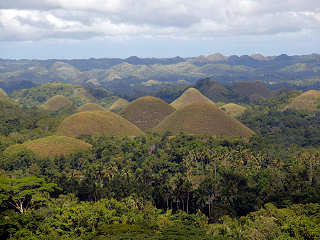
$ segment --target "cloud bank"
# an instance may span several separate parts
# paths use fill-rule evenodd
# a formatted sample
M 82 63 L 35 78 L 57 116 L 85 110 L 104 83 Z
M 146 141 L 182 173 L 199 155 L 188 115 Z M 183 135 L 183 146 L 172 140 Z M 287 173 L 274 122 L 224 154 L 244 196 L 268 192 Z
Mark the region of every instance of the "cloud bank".
M 87 39 L 101 37 L 129 36 L 156 37 L 197 38 L 213 38 L 229 36 L 254 35 L 304 34 L 320 30 L 320 0 L 276 0 L 160 0 L 154 1 L 144 0 L 29 0 L 0 0 L 0 41 L 30 41 L 46 39 Z

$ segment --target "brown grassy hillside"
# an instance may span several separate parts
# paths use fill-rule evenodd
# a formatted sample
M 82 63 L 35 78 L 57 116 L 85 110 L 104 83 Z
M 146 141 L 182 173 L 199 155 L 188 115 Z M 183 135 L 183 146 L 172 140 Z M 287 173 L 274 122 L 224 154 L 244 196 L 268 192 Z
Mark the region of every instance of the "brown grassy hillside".
M 198 80 L 195 86 L 196 90 L 197 89 L 203 94 L 210 99 L 215 102 L 220 102 L 218 101 L 225 102 L 229 102 L 231 98 L 232 100 L 233 95 L 232 91 L 231 91 L 225 87 L 221 84 L 215 81 L 208 78 L 203 79 L 199 80 Z
M 41 106 L 42 109 L 50 111 L 57 111 L 63 108 L 68 106 L 72 106 L 72 102 L 66 97 L 61 95 L 57 95 L 49 99 L 42 105 Z
M 129 103 L 126 99 L 120 98 L 118 99 L 110 106 L 109 111 L 117 113 L 121 111 L 124 107 L 126 107 Z
M 77 109 L 78 112 L 89 111 L 101 111 L 106 110 L 103 107 L 98 104 L 94 103 L 88 103 L 86 104 L 85 104 L 81 106 Z
M 147 130 L 153 128 L 161 122 L 164 118 L 176 110 L 174 108 L 162 100 L 161 99 L 149 96 L 145 96 L 137 99 L 131 103 L 122 110 L 120 111 L 120 115 L 134 124 L 143 130 Z
M 2 89 L 0 87 L 0 98 L 6 97 L 4 98 L 8 97 L 7 96 L 6 92 Z
M 241 136 L 247 138 L 251 136 L 254 132 L 248 128 L 239 121 L 230 116 L 225 112 L 219 109 L 216 105 L 208 103 L 199 102 L 187 106 L 183 108 L 179 109 L 171 114 L 166 118 L 157 126 L 153 129 L 157 132 L 164 133 L 167 131 L 171 132 L 173 134 L 177 134 L 182 131 L 189 134 L 206 134 L 219 136 L 221 135 L 234 137 L 237 136 Z
M 179 109 L 190 104 L 198 102 L 213 103 L 212 101 L 200 93 L 197 89 L 193 88 L 188 88 L 182 95 L 170 104 L 170 105 L 176 109 Z
M 264 84 L 261 82 L 258 81 L 254 82 L 240 82 L 236 83 L 231 87 L 232 91 L 242 97 L 249 97 L 251 101 L 252 100 L 258 100 L 264 98 L 268 98 L 273 96 L 273 92 Z
M 58 155 L 67 155 L 69 154 L 77 151 L 89 149 L 91 145 L 81 140 L 69 137 L 61 136 L 50 136 L 48 137 L 42 138 L 31 141 L 22 144 L 25 146 L 25 147 L 33 152 L 37 155 L 41 157 L 54 157 Z
M 131 136 L 142 135 L 143 133 L 140 129 L 122 117 L 114 113 L 106 111 L 87 111 L 74 114 L 68 117 L 62 121 L 58 128 L 57 135 L 68 136 L 74 137 L 82 135 L 95 135 L 118 136 Z
M 293 99 L 292 102 L 288 104 L 285 108 L 285 109 L 302 110 L 319 111 L 320 109 L 318 106 L 320 105 L 320 91 L 316 90 L 310 90 Z
M 247 108 L 237 104 L 231 103 L 227 103 L 229 104 L 226 104 L 220 107 L 220 109 L 221 109 L 227 113 L 231 116 L 237 118 L 235 117 L 240 117 L 247 109 Z

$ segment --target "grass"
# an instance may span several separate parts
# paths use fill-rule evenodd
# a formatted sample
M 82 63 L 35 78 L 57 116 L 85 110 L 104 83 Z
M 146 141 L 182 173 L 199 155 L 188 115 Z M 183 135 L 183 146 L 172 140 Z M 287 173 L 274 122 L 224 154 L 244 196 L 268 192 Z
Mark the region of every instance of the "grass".
M 176 110 L 171 106 L 162 100 L 161 99 L 149 96 L 139 98 L 132 102 L 120 112 L 120 115 L 134 124 L 143 130 L 148 130 L 153 128 L 161 122 L 164 118 Z
M 58 128 L 57 135 L 76 137 L 82 135 L 94 135 L 117 136 L 133 136 L 142 135 L 143 133 L 140 129 L 131 123 L 129 121 L 114 113 L 106 111 L 87 111 L 74 114 L 68 117 L 62 121 Z
M 0 88 L 0 98 L 7 98 L 7 94 L 4 90 Z
M 241 96 L 245 97 L 246 96 L 256 98 L 268 98 L 272 96 L 273 94 L 271 90 L 267 88 L 267 86 L 261 82 L 257 81 L 255 82 L 240 82 L 236 83 L 231 87 L 233 91 L 234 92 Z
M 118 99 L 110 106 L 109 111 L 117 113 L 121 111 L 124 107 L 126 107 L 129 103 L 126 99 L 120 98 Z
M 240 117 L 247 109 L 247 108 L 237 104 L 231 103 L 227 103 L 229 104 L 226 104 L 219 108 L 221 109 L 227 113 L 231 116 L 235 118 Z
M 320 110 L 319 106 L 320 100 L 320 91 L 316 90 L 310 90 L 293 99 L 291 103 L 288 104 L 285 108 L 285 109 L 300 110 L 318 111 Z
M 72 102 L 66 97 L 61 95 L 57 95 L 53 97 L 52 97 L 49 99 L 42 105 L 41 106 L 42 109 L 50 111 L 57 111 L 67 106 L 71 106 L 72 104 Z
M 210 99 L 201 94 L 197 89 L 193 88 L 189 88 L 178 98 L 170 104 L 170 105 L 176 109 L 179 109 L 190 104 L 198 102 L 213 103 Z
M 77 109 L 78 112 L 89 111 L 101 111 L 106 110 L 103 107 L 98 104 L 94 103 L 88 103 L 86 104 L 85 104 L 81 106 Z
M 22 144 L 19 144 L 11 146 L 5 151 L 9 154 L 13 152 L 22 151 L 26 149 L 30 150 L 40 157 L 46 157 L 53 158 L 60 155 L 67 155 L 78 151 L 90 149 L 91 145 L 81 140 L 69 137 L 61 136 L 51 136 L 42 138 L 31 141 L 26 142 Z
M 216 105 L 209 103 L 197 102 L 199 103 L 194 103 L 178 110 L 171 114 L 166 118 L 157 126 L 154 129 L 154 131 L 161 133 L 169 132 L 174 135 L 184 132 L 188 134 L 205 134 L 219 136 L 242 137 L 247 138 L 254 134 L 254 132 L 248 128 L 239 121 L 230 116 L 225 112 L 219 109 Z

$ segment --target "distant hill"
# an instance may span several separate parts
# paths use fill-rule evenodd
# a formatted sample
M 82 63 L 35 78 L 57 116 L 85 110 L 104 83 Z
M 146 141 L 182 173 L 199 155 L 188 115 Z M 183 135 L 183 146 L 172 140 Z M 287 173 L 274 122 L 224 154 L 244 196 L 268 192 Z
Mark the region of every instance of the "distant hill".
M 242 97 L 248 97 L 251 101 L 258 100 L 264 98 L 268 98 L 273 96 L 273 94 L 271 90 L 264 84 L 261 82 L 258 81 L 254 82 L 239 82 L 234 84 L 230 87 L 233 92 Z
M 210 99 L 215 102 L 221 101 L 222 102 L 227 102 L 231 101 L 235 97 L 232 91 L 221 84 L 215 81 L 208 78 L 198 80 L 195 86 L 200 92 Z
M 254 132 L 248 128 L 239 121 L 230 116 L 225 112 L 221 110 L 215 105 L 211 103 L 197 102 L 186 106 L 177 110 L 164 119 L 159 125 L 153 129 L 157 132 L 164 133 L 168 131 L 175 135 L 182 131 L 189 134 L 206 134 L 218 136 L 230 136 L 234 137 L 239 136 L 247 138 L 254 134 Z
M 23 106 L 26 108 L 36 108 L 45 103 L 49 99 L 57 95 L 61 95 L 68 98 L 72 102 L 74 106 L 80 106 L 86 103 L 97 103 L 103 106 L 107 107 L 113 102 L 116 97 L 110 91 L 103 89 L 95 89 L 78 85 L 62 83 L 47 83 L 37 87 L 28 89 L 21 90 L 14 93 L 12 97 Z
M 94 103 L 88 103 L 86 104 L 85 104 L 81 106 L 77 109 L 78 112 L 91 111 L 101 111 L 106 110 L 103 107 L 98 104 Z
M 173 101 L 170 105 L 176 109 L 179 109 L 185 106 L 193 103 L 200 102 L 213 103 L 212 101 L 200 93 L 197 89 L 193 88 L 188 88 L 180 97 Z
M 7 93 L 2 89 L 0 87 L 0 98 L 7 97 Z
M 30 141 L 23 143 L 23 146 L 35 153 L 37 155 L 41 157 L 48 157 L 52 158 L 56 156 L 63 155 L 67 155 L 74 152 L 82 150 L 86 150 L 90 148 L 92 146 L 91 145 L 81 140 L 69 137 L 61 136 L 50 136 L 48 137 L 42 138 L 31 141 Z
M 140 129 L 122 117 L 114 113 L 106 111 L 87 111 L 74 114 L 66 118 L 62 122 L 59 126 L 57 131 L 57 135 L 75 137 L 82 135 L 94 135 L 117 136 L 133 136 L 142 135 L 143 133 Z
M 134 56 L 123 59 L 118 58 L 88 59 L 75 59 L 69 60 L 65 59 L 33 60 L 12 60 L 0 59 L 1 66 L 0 73 L 0 87 L 11 95 L 12 91 L 24 88 L 30 88 L 40 84 L 51 82 L 60 82 L 78 84 L 94 87 L 102 87 L 111 91 L 116 95 L 129 99 L 133 99 L 146 95 L 157 96 L 153 94 L 163 87 L 191 86 L 195 84 L 198 79 L 212 78 L 225 86 L 238 82 L 252 82 L 257 81 L 274 86 L 292 85 L 297 90 L 320 89 L 320 54 L 290 56 L 283 54 L 279 56 L 265 56 L 261 54 L 224 56 L 219 53 L 204 56 L 185 58 L 178 57 L 170 58 L 142 58 Z M 59 92 L 52 95 L 64 95 Z M 105 107 L 107 105 L 99 103 Z
M 298 96 L 292 100 L 292 102 L 288 104 L 285 108 L 285 109 L 302 110 L 316 111 L 320 111 L 320 91 L 314 90 L 310 90 L 306 92 L 305 92 L 299 96 Z
M 119 114 L 134 124 L 141 129 L 145 131 L 151 129 L 161 122 L 164 118 L 170 114 L 175 111 L 175 108 L 171 106 L 162 100 L 161 99 L 149 96 L 145 96 L 147 97 L 142 97 L 137 99 L 130 103 L 124 108 L 120 112 Z
M 71 65 L 67 63 L 63 62 L 56 62 L 48 69 L 50 74 L 53 78 L 64 82 L 81 83 L 80 79 L 80 75 L 81 73 L 78 69 Z
M 240 117 L 247 109 L 247 108 L 237 104 L 231 103 L 227 103 L 229 104 L 226 104 L 220 107 L 220 109 L 221 109 L 227 113 L 231 116 L 235 118 Z
M 126 107 L 129 103 L 126 99 L 120 98 L 118 99 L 110 106 L 109 111 L 117 113 L 121 111 L 124 107 Z
M 52 97 L 46 101 L 42 106 L 41 104 L 41 108 L 48 111 L 57 111 L 65 107 L 69 107 L 72 106 L 72 102 L 66 97 L 61 95 L 57 95 L 53 97 Z

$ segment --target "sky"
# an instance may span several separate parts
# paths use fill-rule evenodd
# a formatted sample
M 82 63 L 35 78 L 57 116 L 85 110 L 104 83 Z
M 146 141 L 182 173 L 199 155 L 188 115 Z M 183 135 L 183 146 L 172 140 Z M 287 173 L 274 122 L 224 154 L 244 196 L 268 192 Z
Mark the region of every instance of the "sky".
M 227 56 L 260 53 L 264 55 L 271 56 L 283 54 L 294 55 L 320 53 L 320 0 L 0 0 L 0 58 L 24 59 L 75 58 L 105 58 L 116 57 L 125 58 L 130 56 L 149 57 L 191 57 L 219 52 Z

